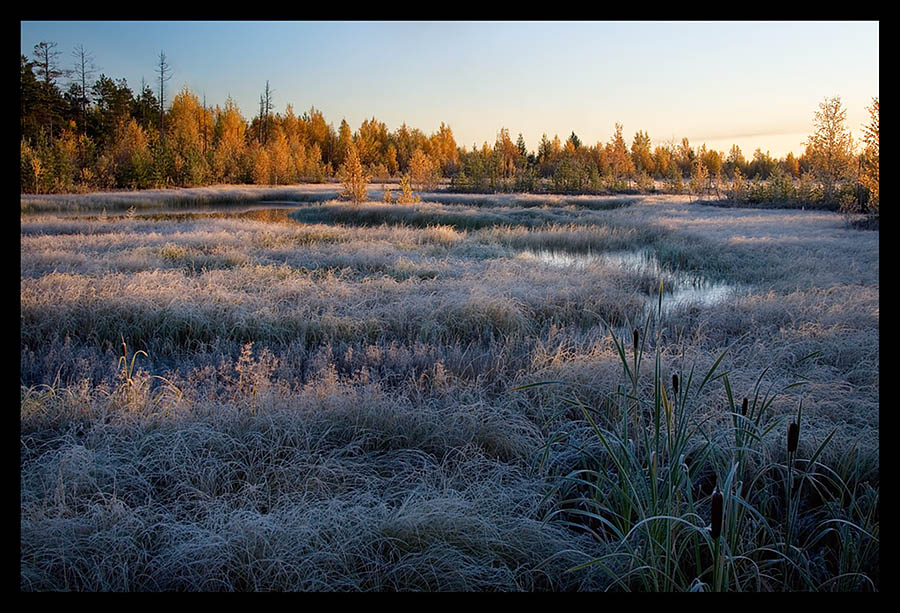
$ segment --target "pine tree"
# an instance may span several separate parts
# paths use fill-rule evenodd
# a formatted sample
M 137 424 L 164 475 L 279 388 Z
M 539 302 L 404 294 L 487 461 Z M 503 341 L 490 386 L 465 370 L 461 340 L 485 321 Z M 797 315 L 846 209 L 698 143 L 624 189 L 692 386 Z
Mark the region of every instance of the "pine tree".
M 580 148 L 582 144 L 580 138 L 576 135 L 574 131 L 572 132 L 568 139 L 567 138 L 567 143 L 571 143 L 573 148 L 576 150 Z
M 67 72 L 59 68 L 59 57 L 61 53 L 56 50 L 57 43 L 43 41 L 34 46 L 34 53 L 35 61 L 33 65 L 35 70 L 36 76 L 40 81 L 40 104 L 43 117 L 41 122 L 49 138 L 54 135 L 54 126 L 58 126 L 62 123 L 61 106 L 63 102 L 56 81 L 61 77 L 67 75 Z

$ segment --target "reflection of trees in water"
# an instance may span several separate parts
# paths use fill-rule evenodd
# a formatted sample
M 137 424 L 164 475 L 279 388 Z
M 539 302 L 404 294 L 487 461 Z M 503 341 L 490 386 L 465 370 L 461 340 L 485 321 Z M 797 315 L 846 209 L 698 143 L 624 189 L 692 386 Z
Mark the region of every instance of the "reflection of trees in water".
M 286 223 L 294 221 L 287 214 L 290 209 L 256 209 L 242 212 L 200 212 L 158 213 L 135 216 L 140 219 L 158 221 L 174 221 L 178 222 L 205 219 L 246 219 L 271 223 Z M 95 220 L 99 217 L 93 216 L 87 218 Z
M 292 221 L 287 214 L 287 209 L 260 209 L 243 212 L 235 216 L 244 219 L 248 219 L 272 223 L 284 223 Z M 232 216 L 223 213 L 222 216 Z

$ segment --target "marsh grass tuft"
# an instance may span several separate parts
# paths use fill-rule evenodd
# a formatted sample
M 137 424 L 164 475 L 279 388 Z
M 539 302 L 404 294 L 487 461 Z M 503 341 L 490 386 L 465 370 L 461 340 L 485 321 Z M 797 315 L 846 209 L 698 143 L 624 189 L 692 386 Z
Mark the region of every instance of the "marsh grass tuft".
M 824 534 L 833 532 L 839 525 L 865 536 L 867 553 L 878 546 L 870 512 L 863 524 L 854 524 L 844 518 L 853 509 L 838 492 L 854 489 L 817 460 L 834 433 L 821 442 L 808 461 L 796 461 L 802 405 L 795 421 L 788 426 L 788 464 L 765 459 L 777 449 L 767 439 L 782 420 L 770 410 L 777 394 L 760 391 L 764 371 L 757 381 L 752 404 L 747 397 L 735 408 L 727 371 L 718 370 L 728 349 L 699 377 L 692 367 L 683 378 L 673 374 L 671 398 L 662 382 L 665 369 L 659 340 L 662 326 L 650 326 L 651 314 L 642 330 L 633 328 L 634 357 L 629 361 L 614 331 L 610 335 L 618 351 L 623 383 L 598 408 L 582 402 L 575 393 L 571 398 L 601 446 L 584 457 L 584 466 L 560 478 L 549 497 L 557 504 L 544 521 L 582 528 L 610 551 L 572 569 L 577 572 L 596 565 L 609 575 L 615 586 L 623 590 L 686 591 L 806 590 L 833 587 L 833 581 L 822 579 L 837 571 L 854 578 L 857 590 L 873 587 L 873 558 L 859 559 L 859 566 L 848 571 L 849 556 L 844 550 L 861 547 L 854 539 L 834 540 L 824 557 L 811 544 L 824 545 Z M 716 413 L 703 410 L 712 383 L 721 382 L 730 407 L 734 437 L 730 440 L 709 436 Z M 637 341 L 642 337 L 652 352 L 653 367 L 647 382 L 640 376 L 642 357 Z M 772 506 L 772 494 L 784 472 L 784 513 Z M 560 444 L 567 436 L 557 432 L 546 445 Z M 647 331 L 657 329 L 655 341 L 647 343 Z M 806 488 L 814 490 L 820 502 L 812 503 Z

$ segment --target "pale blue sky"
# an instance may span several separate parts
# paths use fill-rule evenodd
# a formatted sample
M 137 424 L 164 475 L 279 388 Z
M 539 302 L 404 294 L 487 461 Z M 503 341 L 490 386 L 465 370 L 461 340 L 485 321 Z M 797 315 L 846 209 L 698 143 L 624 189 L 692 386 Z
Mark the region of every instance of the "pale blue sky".
M 514 140 L 522 132 L 530 151 L 536 149 L 542 133 L 564 139 L 574 130 L 584 143 L 608 142 L 618 121 L 629 144 L 637 130 L 645 130 L 656 144 L 688 137 L 693 146 L 706 145 L 726 152 L 736 142 L 749 159 L 757 146 L 779 158 L 791 150 L 800 155 L 820 101 L 839 94 L 847 111 L 847 125 L 856 138 L 869 117 L 865 109 L 879 93 L 879 22 L 174 22 L 145 21 L 53 22 L 21 22 L 21 53 L 31 58 L 34 45 L 43 40 L 57 42 L 63 66 L 71 67 L 74 46 L 83 45 L 103 73 L 112 78 L 124 78 L 137 91 L 142 77 L 156 89 L 156 67 L 161 49 L 166 55 L 174 78 L 166 85 L 171 93 L 185 86 L 212 105 L 222 105 L 230 94 L 248 120 L 258 112 L 258 100 L 267 80 L 274 91 L 275 112 L 283 112 L 290 103 L 298 115 L 315 105 L 336 128 L 344 118 L 355 132 L 364 119 L 375 117 L 393 131 L 404 122 L 430 135 L 443 122 L 451 126 L 458 145 L 493 143 L 500 128 L 506 127 Z

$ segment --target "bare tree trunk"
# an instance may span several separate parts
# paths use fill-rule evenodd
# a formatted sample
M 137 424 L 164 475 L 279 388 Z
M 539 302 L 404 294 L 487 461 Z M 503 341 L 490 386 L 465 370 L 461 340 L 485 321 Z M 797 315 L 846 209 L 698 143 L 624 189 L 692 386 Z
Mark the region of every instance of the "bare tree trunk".
M 92 79 L 97 69 L 93 62 L 93 57 L 87 53 L 82 45 L 77 45 L 73 51 L 73 55 L 76 61 L 74 73 L 76 77 L 80 82 L 81 92 L 81 97 L 80 101 L 82 121 L 82 132 L 86 137 L 86 114 L 88 102 L 87 82 Z
M 160 98 L 159 96 L 160 118 L 159 127 L 161 141 L 165 143 L 164 117 L 165 111 L 164 95 L 165 83 L 170 80 L 172 76 L 167 62 L 165 54 L 161 50 L 159 57 L 159 63 L 157 68 L 159 84 Z

